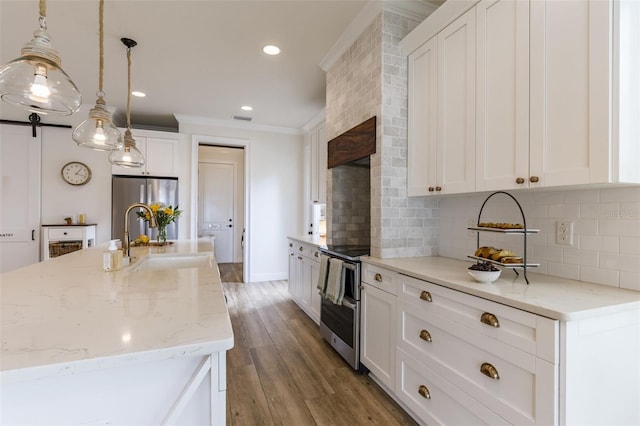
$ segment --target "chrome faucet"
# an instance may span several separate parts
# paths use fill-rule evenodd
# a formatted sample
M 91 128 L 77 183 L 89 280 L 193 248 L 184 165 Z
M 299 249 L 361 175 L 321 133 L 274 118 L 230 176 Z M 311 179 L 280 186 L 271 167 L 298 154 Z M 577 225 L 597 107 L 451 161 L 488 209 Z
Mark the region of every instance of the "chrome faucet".
M 124 237 L 122 242 L 124 254 L 127 258 L 130 258 L 130 248 L 129 225 L 129 214 L 133 209 L 137 208 L 141 208 L 147 211 L 149 215 L 149 228 L 156 228 L 157 224 L 155 216 L 153 212 L 149 206 L 145 204 L 141 203 L 134 203 L 127 208 L 125 212 L 124 219 Z

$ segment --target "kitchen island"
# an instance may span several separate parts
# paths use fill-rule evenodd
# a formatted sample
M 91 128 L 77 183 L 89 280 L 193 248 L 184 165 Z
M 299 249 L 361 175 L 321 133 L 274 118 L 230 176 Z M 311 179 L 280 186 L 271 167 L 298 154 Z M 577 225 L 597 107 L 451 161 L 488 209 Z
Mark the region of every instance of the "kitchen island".
M 175 242 L 171 245 L 158 247 L 148 246 L 131 248 L 133 263 L 117 272 L 103 272 L 102 258 L 106 245 L 76 252 L 1 275 L 0 423 L 5 424 L 220 424 L 225 423 L 226 385 L 226 353 L 233 345 L 233 334 L 211 242 L 207 240 Z

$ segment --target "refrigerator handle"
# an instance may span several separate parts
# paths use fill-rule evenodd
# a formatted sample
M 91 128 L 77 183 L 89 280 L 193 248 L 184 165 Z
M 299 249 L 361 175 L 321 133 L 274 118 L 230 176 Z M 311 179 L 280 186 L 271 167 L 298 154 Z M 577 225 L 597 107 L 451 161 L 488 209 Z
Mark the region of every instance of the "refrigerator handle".
M 145 203 L 145 191 L 144 184 L 141 184 L 140 187 L 139 202 L 144 203 Z

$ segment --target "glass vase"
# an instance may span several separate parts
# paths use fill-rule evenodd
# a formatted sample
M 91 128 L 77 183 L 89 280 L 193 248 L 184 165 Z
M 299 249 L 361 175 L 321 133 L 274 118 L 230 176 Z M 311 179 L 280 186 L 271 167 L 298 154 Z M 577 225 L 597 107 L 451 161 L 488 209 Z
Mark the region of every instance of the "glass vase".
M 167 233 L 166 226 L 158 226 L 157 231 L 158 229 L 158 235 L 157 239 L 159 243 L 164 244 L 166 243 L 167 239 Z

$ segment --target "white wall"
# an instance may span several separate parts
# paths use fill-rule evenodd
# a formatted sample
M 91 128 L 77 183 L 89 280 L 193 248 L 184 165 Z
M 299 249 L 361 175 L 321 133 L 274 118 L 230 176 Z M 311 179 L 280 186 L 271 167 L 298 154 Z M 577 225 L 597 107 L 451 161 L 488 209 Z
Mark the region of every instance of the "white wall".
M 302 135 L 278 133 L 237 128 L 229 128 L 213 125 L 180 122 L 180 133 L 191 137 L 195 136 L 203 143 L 207 142 L 206 136 L 211 136 L 211 141 L 215 144 L 215 138 L 232 138 L 247 141 L 249 157 L 245 165 L 248 169 L 249 181 L 249 219 L 247 225 L 247 242 L 249 250 L 249 282 L 284 279 L 288 278 L 288 262 L 286 239 L 288 235 L 298 235 L 302 229 L 303 183 L 302 159 L 303 151 Z
M 111 227 L 111 165 L 108 160 L 108 153 L 78 147 L 71 137 L 72 129 L 66 128 L 42 127 L 42 159 L 41 218 L 42 224 L 64 224 L 64 217 L 75 217 L 81 212 L 85 212 L 87 223 L 97 223 L 97 244 L 110 239 Z M 88 165 L 92 171 L 92 179 L 87 184 L 80 186 L 73 186 L 66 183 L 61 176 L 61 167 L 71 161 L 79 161 Z

